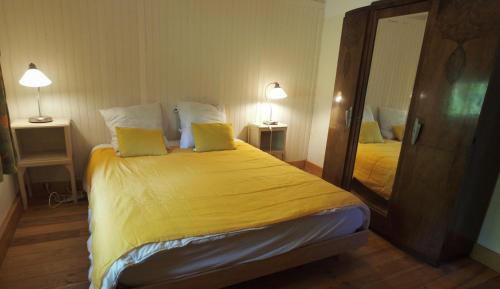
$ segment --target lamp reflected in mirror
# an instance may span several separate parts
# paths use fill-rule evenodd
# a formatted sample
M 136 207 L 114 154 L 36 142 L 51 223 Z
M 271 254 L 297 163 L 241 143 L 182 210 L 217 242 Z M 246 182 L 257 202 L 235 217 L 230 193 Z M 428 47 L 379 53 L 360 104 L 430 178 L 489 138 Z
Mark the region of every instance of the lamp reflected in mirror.
M 343 99 L 342 94 L 342 92 L 339 92 L 335 97 L 334 99 L 336 103 L 341 103 Z

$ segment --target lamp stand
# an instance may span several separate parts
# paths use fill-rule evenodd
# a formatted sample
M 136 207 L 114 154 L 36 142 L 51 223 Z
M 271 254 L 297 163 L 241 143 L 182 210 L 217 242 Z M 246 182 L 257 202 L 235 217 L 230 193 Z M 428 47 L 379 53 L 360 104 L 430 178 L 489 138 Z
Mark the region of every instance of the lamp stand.
M 277 125 L 278 123 L 277 121 L 273 121 L 272 118 L 272 107 L 273 109 L 271 101 L 268 100 L 269 107 L 270 109 L 270 113 L 269 120 L 263 121 L 263 124 L 268 125 Z
M 267 97 L 267 91 L 270 85 L 276 85 L 276 82 L 270 82 L 272 83 L 267 84 L 264 89 L 264 94 L 266 98 L 267 102 L 269 106 L 270 111 L 269 120 L 267 120 L 263 121 L 263 124 L 266 125 L 277 125 L 278 123 L 277 121 L 273 121 L 272 118 L 272 104 L 271 100 Z
M 40 99 L 40 87 L 38 87 L 37 90 L 37 100 L 38 112 L 38 116 L 29 117 L 29 122 L 32 123 L 44 123 L 51 122 L 53 121 L 52 117 L 48 116 L 44 116 L 41 114 Z

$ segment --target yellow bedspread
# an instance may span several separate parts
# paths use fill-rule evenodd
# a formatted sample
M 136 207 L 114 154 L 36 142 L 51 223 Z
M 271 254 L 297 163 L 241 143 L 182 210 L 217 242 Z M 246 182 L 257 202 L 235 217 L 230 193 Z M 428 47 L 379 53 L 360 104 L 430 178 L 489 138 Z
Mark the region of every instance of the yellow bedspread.
M 355 162 L 354 177 L 364 185 L 384 198 L 389 199 L 391 195 L 401 147 L 401 142 L 389 140 L 385 140 L 385 143 L 359 143 Z
M 87 185 L 90 189 L 90 205 L 91 211 L 93 271 L 92 276 L 94 288 L 100 288 L 103 276 L 115 261 L 132 250 L 144 244 L 233 231 L 264 226 L 320 212 L 329 209 L 361 204 L 360 200 L 351 194 L 326 182 L 319 178 L 304 172 L 242 142 L 237 142 L 237 150 L 199 153 L 186 150 L 176 149 L 163 156 L 121 158 L 116 156 L 111 148 L 94 149 L 87 170 Z

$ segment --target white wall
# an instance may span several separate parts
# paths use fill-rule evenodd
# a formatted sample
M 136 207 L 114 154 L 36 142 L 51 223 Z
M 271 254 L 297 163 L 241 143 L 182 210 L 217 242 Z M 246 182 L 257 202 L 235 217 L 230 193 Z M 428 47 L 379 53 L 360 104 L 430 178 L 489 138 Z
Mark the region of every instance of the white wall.
M 487 214 L 483 223 L 479 238 L 477 242 L 481 245 L 499 254 L 500 254 L 500 176 L 499 176 L 489 207 Z
M 307 0 L 88 0 L 0 0 L 0 46 L 8 106 L 12 118 L 24 118 L 36 113 L 34 90 L 19 86 L 18 81 L 30 62 L 36 63 L 53 81 L 53 85 L 42 89 L 42 109 L 48 115 L 71 118 L 74 122 L 73 133 L 76 168 L 81 177 L 91 146 L 109 141 L 109 134 L 98 112 L 102 108 L 160 101 L 167 117 L 167 138 L 178 139 L 176 117 L 171 110 L 180 99 L 225 104 L 229 119 L 239 136 L 245 137 L 245 126 L 250 122 L 261 120 L 266 116 L 261 108 L 264 101 L 263 88 L 269 81 L 279 81 L 290 97 L 277 102 L 278 109 L 274 110 L 277 119 L 289 124 L 287 147 L 287 160 L 304 160 L 307 154 L 322 25 L 325 5 L 322 1 Z
M 15 199 L 17 190 L 17 180 L 15 180 L 14 176 L 10 175 L 4 175 L 3 180 L 0 184 L 0 224 L 2 224 L 11 205 Z
M 326 0 L 325 15 L 324 19 L 318 69 L 315 92 L 314 107 L 309 142 L 307 160 L 319 166 L 323 166 L 330 117 L 330 113 L 333 97 L 333 93 L 341 35 L 344 14 L 348 11 L 371 4 L 372 0 Z

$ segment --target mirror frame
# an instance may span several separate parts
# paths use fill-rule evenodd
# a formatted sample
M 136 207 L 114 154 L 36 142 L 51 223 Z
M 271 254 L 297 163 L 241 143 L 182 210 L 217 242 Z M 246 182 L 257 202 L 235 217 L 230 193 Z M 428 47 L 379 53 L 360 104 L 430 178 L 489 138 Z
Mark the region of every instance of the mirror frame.
M 425 12 L 430 12 L 432 3 L 431 0 L 416 1 L 396 6 L 384 6 L 377 8 L 374 2 L 375 9 L 371 11 L 368 23 L 367 42 L 363 56 L 362 66 L 360 72 L 360 78 L 361 88 L 360 93 L 356 95 L 353 105 L 353 111 L 348 144 L 348 150 L 346 158 L 345 173 L 342 182 L 344 188 L 351 189 L 352 178 L 354 169 L 359 135 L 366 95 L 374 47 L 377 28 L 379 19 L 401 16 Z M 424 36 L 424 44 L 426 37 L 429 27 L 429 21 L 427 21 Z M 408 113 L 409 115 L 412 105 L 412 101 L 411 101 Z M 423 47 L 420 55 L 420 59 L 422 58 Z

